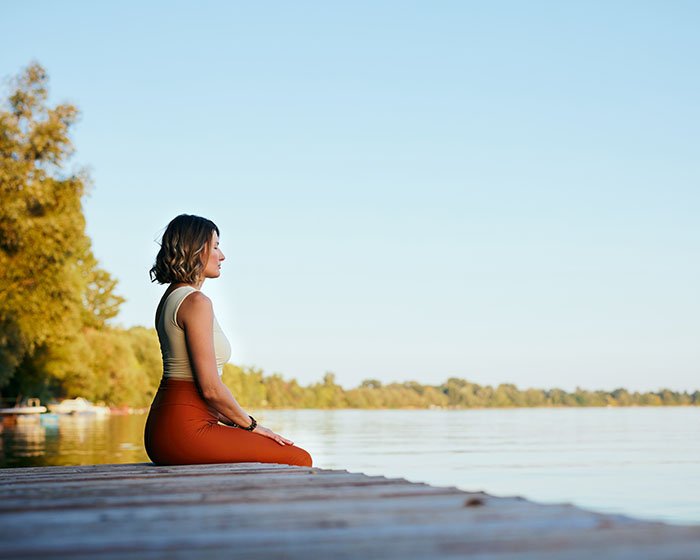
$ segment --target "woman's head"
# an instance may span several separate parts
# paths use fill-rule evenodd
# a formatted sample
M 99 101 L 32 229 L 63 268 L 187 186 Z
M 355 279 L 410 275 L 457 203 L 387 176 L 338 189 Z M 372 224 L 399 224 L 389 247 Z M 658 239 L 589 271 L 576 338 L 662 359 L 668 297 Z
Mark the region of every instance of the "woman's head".
M 211 250 L 219 252 L 218 245 L 219 228 L 211 221 L 202 217 L 182 213 L 171 221 L 164 232 L 155 263 L 149 272 L 152 282 L 157 282 L 161 284 L 172 283 L 179 283 L 196 284 L 203 280 L 216 267 L 216 273 L 212 276 L 218 276 L 218 261 L 223 259 L 223 254 L 217 255 L 216 264 Z

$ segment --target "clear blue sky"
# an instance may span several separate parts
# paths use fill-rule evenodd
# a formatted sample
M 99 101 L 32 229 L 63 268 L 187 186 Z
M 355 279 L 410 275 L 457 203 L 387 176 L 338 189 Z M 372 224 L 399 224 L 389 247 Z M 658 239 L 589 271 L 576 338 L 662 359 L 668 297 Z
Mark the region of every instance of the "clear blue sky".
M 454 375 L 487 385 L 508 382 L 524 387 L 655 390 L 700 388 L 700 141 L 699 5 L 694 2 L 196 2 L 41 2 L 4 4 L 0 42 L 0 74 L 7 79 L 35 59 L 49 70 L 52 100 L 77 103 L 83 117 L 75 129 L 76 165 L 90 165 L 95 186 L 84 206 L 96 256 L 119 280 L 119 290 L 126 298 L 118 323 L 149 326 L 163 287 L 149 282 L 147 272 L 157 251 L 156 240 L 171 217 L 183 212 L 205 215 L 219 224 L 225 260 L 222 277 L 203 285 L 234 348 L 233 361 L 312 383 L 331 370 L 346 388 L 367 378 L 438 383 Z

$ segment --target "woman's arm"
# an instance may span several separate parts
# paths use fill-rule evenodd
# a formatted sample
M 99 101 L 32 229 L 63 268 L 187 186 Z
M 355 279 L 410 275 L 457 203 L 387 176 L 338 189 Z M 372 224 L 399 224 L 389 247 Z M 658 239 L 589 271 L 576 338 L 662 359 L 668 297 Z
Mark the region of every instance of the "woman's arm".
M 198 291 L 185 298 L 180 306 L 176 318 L 184 330 L 189 355 L 192 368 L 200 387 L 204 400 L 218 412 L 220 421 L 223 418 L 233 422 L 244 428 L 252 424 L 251 418 L 238 403 L 228 388 L 221 380 L 218 374 L 213 335 L 213 307 L 208 297 Z M 289 440 L 258 423 L 253 432 L 272 439 L 281 445 L 293 445 L 293 441 Z

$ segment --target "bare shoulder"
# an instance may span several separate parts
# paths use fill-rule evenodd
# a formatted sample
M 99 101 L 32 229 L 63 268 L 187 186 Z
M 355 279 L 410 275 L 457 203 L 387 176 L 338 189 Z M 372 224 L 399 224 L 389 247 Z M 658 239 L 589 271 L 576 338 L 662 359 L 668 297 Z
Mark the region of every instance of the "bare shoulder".
M 176 321 L 183 329 L 189 324 L 194 324 L 200 321 L 209 321 L 213 314 L 213 306 L 210 298 L 200 291 L 194 291 L 183 300 L 178 311 Z

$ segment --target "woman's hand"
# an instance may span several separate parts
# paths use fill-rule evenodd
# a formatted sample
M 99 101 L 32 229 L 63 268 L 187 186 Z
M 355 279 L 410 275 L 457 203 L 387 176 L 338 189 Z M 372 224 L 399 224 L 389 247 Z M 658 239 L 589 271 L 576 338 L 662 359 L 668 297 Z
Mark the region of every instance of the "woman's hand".
M 293 445 L 293 441 L 289 440 L 265 427 L 259 424 L 257 424 L 256 428 L 251 433 L 259 433 L 259 434 L 272 439 L 279 443 L 281 445 Z M 223 424 L 228 426 L 232 426 L 232 421 L 224 416 L 218 412 L 218 420 Z
M 293 441 L 287 439 L 267 428 L 258 424 L 252 432 L 260 434 L 264 436 L 272 439 L 281 445 L 285 445 L 287 444 L 292 445 Z

